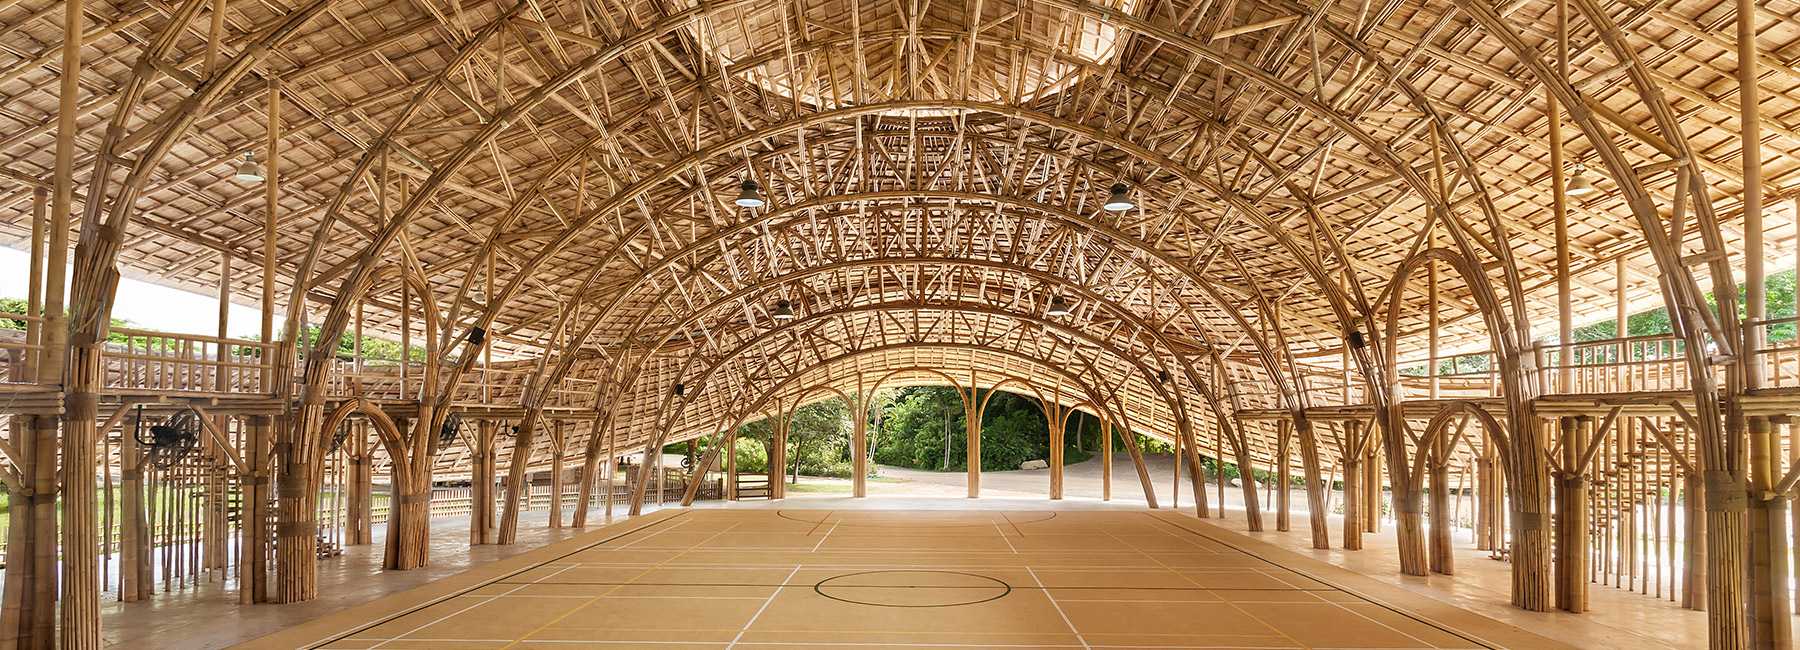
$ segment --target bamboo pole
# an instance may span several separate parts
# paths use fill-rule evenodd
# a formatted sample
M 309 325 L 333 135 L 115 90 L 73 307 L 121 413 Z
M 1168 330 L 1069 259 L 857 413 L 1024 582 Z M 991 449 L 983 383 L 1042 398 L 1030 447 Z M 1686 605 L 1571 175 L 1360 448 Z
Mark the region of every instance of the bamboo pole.
M 1299 411 L 1294 422 L 1294 426 L 1301 449 L 1302 462 L 1307 486 L 1307 496 L 1312 542 L 1314 549 L 1330 549 L 1328 516 L 1329 512 L 1328 497 L 1331 486 L 1324 478 L 1319 453 L 1319 443 L 1313 423 L 1306 418 L 1303 411 Z
M 563 525 L 562 493 L 563 489 L 565 454 L 565 422 L 558 420 L 553 423 L 552 463 L 549 474 L 550 488 L 550 513 L 549 528 L 558 529 Z
M 980 493 L 981 479 L 981 447 L 982 413 L 985 401 L 981 399 L 975 386 L 975 380 L 971 369 L 971 382 L 964 400 L 965 418 L 965 456 L 968 498 L 978 498 Z
M 0 648 L 12 649 L 34 647 L 33 625 L 36 603 L 34 595 L 36 581 L 33 536 L 35 514 L 32 495 L 23 490 L 9 490 L 7 495 L 9 506 L 4 590 L 3 595 L 4 608 L 0 608 Z M 36 435 L 35 418 L 16 416 L 10 419 L 10 441 L 26 461 L 33 459 Z M 33 477 L 30 465 L 23 465 L 21 473 Z
M 520 508 L 529 498 L 526 476 L 527 470 L 534 447 L 537 422 L 541 416 L 541 407 L 528 408 L 520 423 L 509 461 L 504 489 L 505 493 L 498 533 L 497 544 L 509 545 L 516 542 Z
M 1578 614 L 1588 610 L 1588 585 L 1590 581 L 1589 506 L 1585 474 L 1578 473 L 1579 457 L 1587 447 L 1586 430 L 1579 418 L 1565 417 L 1558 420 L 1561 432 L 1564 473 L 1558 480 L 1556 499 L 1556 608 Z
M 400 454 L 391 453 L 393 494 L 390 503 L 384 568 L 395 570 L 411 570 L 429 565 L 429 518 L 432 458 L 429 450 L 438 433 L 433 428 L 432 407 L 428 402 L 420 401 L 418 418 L 384 423 L 380 409 L 369 408 L 364 412 L 374 420 L 375 427 L 389 428 L 388 436 L 406 443 Z
M 574 528 L 585 528 L 587 524 L 587 516 L 594 500 L 594 481 L 599 481 L 599 426 L 604 418 L 595 418 L 587 431 L 587 445 L 581 445 L 581 478 L 581 487 L 574 508 Z
M 1449 473 L 1453 439 L 1447 431 L 1441 431 L 1433 442 L 1430 450 L 1422 449 L 1418 452 L 1428 454 L 1430 527 L 1429 538 L 1428 568 L 1430 572 L 1449 575 L 1454 573 L 1454 554 L 1451 531 Z
M 1064 495 L 1064 472 L 1063 468 L 1066 421 L 1061 406 L 1046 398 L 1043 403 L 1050 443 L 1049 456 L 1049 500 L 1062 500 Z M 1179 492 L 1179 461 L 1175 462 L 1176 488 Z
M 65 650 L 99 650 L 103 644 L 99 617 L 101 585 L 98 580 L 96 489 L 95 491 L 98 388 L 101 382 L 100 342 L 85 333 L 61 375 L 66 395 L 62 447 L 63 502 L 61 509 L 61 633 L 59 646 Z M 79 0 L 66 0 L 55 170 L 54 235 L 66 236 L 73 203 L 75 140 L 83 39 L 84 3 Z M 116 273 L 102 274 L 107 280 L 92 293 L 78 292 L 78 298 L 94 302 L 82 306 L 82 315 L 107 314 Z M 54 476 L 37 492 L 47 534 L 53 522 Z M 53 309 L 52 338 L 58 337 L 57 331 L 68 331 L 60 321 L 60 300 L 48 306 Z M 54 552 L 55 539 L 40 539 L 39 553 Z M 59 279 L 65 270 L 54 260 L 48 272 Z M 40 437 L 41 451 L 50 451 L 52 446 Z M 97 264 L 101 262 L 82 255 L 83 264 Z M 84 326 L 83 332 L 91 332 L 104 327 Z M 83 232 L 83 244 L 89 244 L 89 232 Z M 83 231 L 91 231 L 93 224 L 86 224 Z M 60 291 L 61 282 L 56 282 L 53 290 Z
M 1372 533 L 1380 532 L 1384 513 L 1383 484 L 1385 456 L 1380 449 L 1383 445 L 1380 437 L 1371 435 L 1365 447 L 1365 457 L 1360 465 L 1365 473 L 1361 480 L 1363 502 L 1363 532 Z
M 55 421 L 48 417 L 16 415 L 10 418 L 10 442 L 20 455 L 16 462 L 19 472 L 30 485 L 31 490 L 8 490 L 8 521 L 4 589 L 0 594 L 0 647 L 9 650 L 49 645 L 51 638 L 37 636 L 39 566 L 36 560 L 37 478 L 42 471 L 36 452 L 39 420 Z M 49 193 L 39 186 L 33 193 L 28 298 L 28 315 L 45 316 L 46 257 L 45 231 L 49 228 Z M 30 382 L 42 382 L 40 370 L 46 356 L 36 347 L 26 352 L 23 379 Z M 36 321 L 27 321 L 27 343 L 35 347 L 49 340 L 44 325 Z
M 1362 461 L 1365 455 L 1361 447 L 1361 422 L 1353 421 L 1346 423 L 1347 441 L 1341 464 L 1343 468 L 1343 548 L 1347 550 L 1359 550 L 1363 549 L 1362 538 L 1365 528 L 1362 520 L 1365 501 L 1362 483 L 1364 476 Z
M 1149 508 L 1158 509 L 1158 501 L 1155 493 L 1152 479 L 1145 465 L 1137 438 L 1139 434 L 1126 426 L 1120 435 L 1136 470 Z
M 768 453 L 769 491 L 771 499 L 784 499 L 787 478 L 788 436 L 792 418 L 792 411 L 783 409 L 779 413 L 779 417 L 771 431 L 771 443 Z M 647 468 L 649 458 L 648 453 L 643 467 Z M 640 475 L 640 481 L 645 479 Z
M 868 487 L 867 482 L 869 471 L 868 444 L 868 425 L 870 400 L 872 396 L 868 391 L 859 392 L 854 403 L 851 407 L 853 422 L 851 458 L 851 466 L 853 486 L 853 498 L 867 498 Z M 695 481 L 705 476 L 707 468 L 696 466 L 692 474 Z
M 45 310 L 46 264 L 47 252 L 45 238 L 49 222 L 49 191 L 41 185 L 33 190 L 30 254 L 30 266 L 28 284 L 28 315 L 40 317 L 48 316 Z M 38 348 L 46 342 L 46 326 L 35 320 L 26 322 L 26 343 L 34 347 L 27 351 L 25 364 L 26 372 L 25 382 L 42 382 L 39 372 L 44 352 Z
M 1790 472 L 1800 466 L 1800 425 L 1790 421 L 1783 424 L 1786 431 L 1788 467 Z M 1800 542 L 1792 545 L 1789 567 L 1792 573 L 1800 574 Z M 1800 537 L 1800 508 L 1790 507 L 1791 531 L 1795 537 Z M 1792 603 L 1791 611 L 1800 612 L 1800 599 L 1791 599 L 1797 602 Z M 1797 262 L 1800 262 L 1800 245 L 1796 246 Z M 1800 205 L 1796 205 L 1796 215 L 1800 215 Z M 1791 495 L 1779 495 L 1783 498 L 1792 498 Z M 1800 272 L 1796 272 L 1796 277 L 1800 277 Z
M 1290 448 L 1291 424 L 1288 420 L 1278 420 L 1277 425 L 1278 442 L 1277 446 L 1276 507 L 1276 529 L 1281 532 L 1290 532 L 1291 452 Z
M 1206 492 L 1207 485 L 1198 449 L 1198 438 L 1189 419 L 1183 418 L 1178 425 L 1178 432 L 1184 443 L 1186 462 L 1195 504 L 1195 515 L 1200 518 L 1211 518 L 1211 509 Z
M 360 420 L 352 424 L 354 433 L 347 442 L 354 451 L 350 461 L 349 494 L 347 505 L 346 537 L 348 545 L 364 545 L 372 543 L 373 476 L 374 452 L 370 438 L 369 423 L 365 420 Z
M 1112 489 L 1113 461 L 1113 443 L 1110 419 L 1100 418 L 1099 422 L 1101 431 L 1102 443 L 1102 501 L 1110 501 Z M 1223 509 L 1223 504 L 1221 504 L 1221 512 Z
M 1743 423 L 1747 430 L 1750 456 L 1749 543 L 1749 641 L 1756 650 L 1787 650 L 1793 647 L 1787 556 L 1789 541 L 1785 498 L 1770 492 L 1781 473 L 1779 441 L 1766 417 L 1731 414 L 1726 419 Z M 1743 326 L 1740 358 L 1745 390 L 1757 390 L 1767 384 L 1761 352 L 1766 346 L 1765 326 L 1759 323 L 1766 318 L 1765 230 L 1762 209 L 1763 205 L 1761 100 L 1758 82 L 1756 3 L 1752 0 L 1737 1 L 1737 51 L 1743 179 L 1744 247 L 1747 326 Z M 1742 618 L 1726 619 L 1737 613 L 1714 608 L 1709 633 L 1714 649 L 1735 641 L 1734 627 L 1742 627 Z M 1720 555 L 1735 555 L 1739 549 L 1721 544 L 1713 550 Z M 1720 499 L 1722 509 L 1739 501 Z M 1721 584 L 1716 589 L 1725 590 L 1742 585 Z M 1734 582 L 1739 575 L 1714 576 Z M 1719 559 L 1722 564 L 1734 562 L 1732 556 Z M 1733 411 L 1741 408 L 1736 401 L 1730 402 Z M 1708 490 L 1714 489 L 1716 481 L 1709 480 Z M 1713 467 L 1708 470 L 1729 470 L 1724 467 Z M 1709 512 L 1714 501 L 1709 494 Z
M 1751 635 L 1757 650 L 1786 650 L 1793 647 L 1789 594 L 1787 507 L 1786 499 L 1772 491 L 1781 471 L 1778 460 L 1781 456 L 1780 439 L 1774 435 L 1768 417 L 1750 416 L 1747 422 L 1750 444 L 1751 490 L 1758 498 L 1751 500 L 1750 527 L 1750 543 Z
M 471 504 L 470 545 L 490 544 L 492 539 L 495 469 L 497 460 L 495 456 L 495 440 L 498 430 L 497 422 L 490 420 L 481 420 L 477 426 L 477 437 L 471 484 Z
M 609 426 L 607 434 L 606 447 L 604 458 L 606 463 L 604 475 L 606 482 L 604 515 L 609 522 L 613 515 L 613 485 L 618 469 L 618 459 L 616 447 L 617 441 L 617 426 Z M 733 462 L 735 462 L 735 454 L 733 454 Z

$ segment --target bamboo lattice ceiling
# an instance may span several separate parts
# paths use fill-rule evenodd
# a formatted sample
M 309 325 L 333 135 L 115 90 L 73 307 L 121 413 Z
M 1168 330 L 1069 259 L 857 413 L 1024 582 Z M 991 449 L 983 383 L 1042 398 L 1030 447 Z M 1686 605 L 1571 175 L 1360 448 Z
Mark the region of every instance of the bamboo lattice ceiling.
M 1283 331 L 1300 359 L 1335 366 L 1344 328 L 1328 296 L 1340 291 L 1364 317 L 1380 318 L 1390 277 L 1419 244 L 1451 247 L 1455 232 L 1474 237 L 1492 285 L 1514 269 L 1535 334 L 1554 334 L 1556 283 L 1545 93 L 1518 58 L 1458 5 L 1440 2 L 968 2 L 808 0 L 785 2 L 419 1 L 383 3 L 329 2 L 203 116 L 159 163 L 140 198 L 122 261 L 126 274 L 201 292 L 216 290 L 221 256 L 233 258 L 237 295 L 257 296 L 264 193 L 230 176 L 245 151 L 265 161 L 266 83 L 280 80 L 279 297 L 305 274 L 312 318 L 321 316 L 384 223 L 405 220 L 379 258 L 420 271 L 457 333 L 484 307 L 465 293 L 476 284 L 498 301 L 493 330 L 499 357 L 531 357 L 574 340 L 594 364 L 651 354 L 659 359 L 633 378 L 647 397 L 711 364 L 717 385 L 744 392 L 852 348 L 982 342 L 1090 373 L 1095 388 L 1149 357 L 1251 354 L 1249 341 Z M 1616 52 L 1579 13 L 1569 20 L 1569 75 L 1610 126 L 1654 198 L 1667 205 L 1678 190 L 1663 139 L 1682 137 L 1694 151 L 1731 247 L 1742 239 L 1731 4 L 1684 1 L 1601 5 L 1682 121 L 1682 134 L 1661 133 Z M 226 62 L 314 3 L 175 2 L 89 3 L 77 182 L 87 178 L 133 74 L 152 78 L 110 156 L 130 161 L 158 125 Z M 0 239 L 23 247 L 34 193 L 52 166 L 61 6 L 48 0 L 0 1 Z M 1611 319 L 1618 257 L 1635 310 L 1661 304 L 1643 236 L 1590 143 L 1571 127 L 1568 155 L 1597 172 L 1602 193 L 1573 201 L 1572 253 L 1577 321 Z M 1800 172 L 1800 3 L 1763 3 L 1763 120 L 1770 193 L 1785 197 Z M 1443 274 L 1446 350 L 1485 350 L 1487 333 L 1464 280 Z M 1492 7 L 1523 42 L 1548 56 L 1557 50 L 1557 4 L 1530 0 Z M 1403 358 L 1418 358 L 1425 343 L 1425 287 L 1416 281 L 1401 296 Z M 367 295 L 372 329 L 392 335 L 399 326 L 399 281 L 387 275 Z M 1454 218 L 1434 221 L 1411 173 L 1447 188 Z M 1115 179 L 1133 184 L 1140 208 L 1117 214 L 1098 207 Z M 1793 206 L 1776 209 L 1770 238 L 1785 255 L 1794 252 Z M 742 179 L 760 181 L 770 204 L 748 211 L 730 203 Z M 778 333 L 768 310 L 783 297 L 811 317 Z M 144 46 L 171 28 L 180 35 L 167 57 L 140 65 Z M 1050 295 L 1074 296 L 1076 313 L 1055 323 L 1039 318 Z M 1307 265 L 1326 270 L 1335 288 L 1322 286 Z M 729 410 L 729 391 L 705 413 Z

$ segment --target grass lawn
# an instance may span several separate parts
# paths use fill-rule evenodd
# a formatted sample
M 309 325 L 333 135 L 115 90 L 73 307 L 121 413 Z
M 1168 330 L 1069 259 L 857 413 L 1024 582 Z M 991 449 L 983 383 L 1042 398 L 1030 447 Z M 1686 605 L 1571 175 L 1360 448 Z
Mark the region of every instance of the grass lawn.
M 800 483 L 787 485 L 787 490 L 793 492 L 816 493 L 827 493 L 852 492 L 852 486 L 847 484 L 830 484 Z

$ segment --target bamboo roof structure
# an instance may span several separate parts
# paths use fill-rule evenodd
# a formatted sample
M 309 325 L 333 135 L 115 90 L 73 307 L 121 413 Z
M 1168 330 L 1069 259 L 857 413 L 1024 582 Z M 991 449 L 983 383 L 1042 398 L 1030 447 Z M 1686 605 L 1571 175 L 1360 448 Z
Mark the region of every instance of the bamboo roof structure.
M 330 408 L 374 403 L 433 425 L 457 409 L 500 409 L 527 420 L 547 408 L 584 423 L 559 444 L 635 448 L 714 435 L 799 403 L 906 384 L 1007 387 L 1113 419 L 1131 431 L 1287 465 L 1285 430 L 1264 419 L 1378 422 L 1403 458 L 1431 441 L 1400 434 L 1442 409 L 1405 410 L 1404 401 L 1437 397 L 1513 432 L 1493 445 L 1531 445 L 1540 394 L 1545 416 L 1615 417 L 1628 401 L 1691 422 L 1695 456 L 1741 457 L 1720 410 L 1744 403 L 1759 417 L 1792 415 L 1799 362 L 1745 341 L 1764 315 L 1708 308 L 1706 293 L 1733 305 L 1739 280 L 1800 262 L 1800 4 L 1792 0 L 1245 2 L 1198 0 L 780 0 L 168 1 L 80 3 L 79 74 L 66 75 L 65 1 L 0 0 L 0 244 L 33 249 L 46 206 L 68 208 L 76 238 L 70 344 L 92 348 L 111 305 L 111 271 L 173 287 L 263 302 L 289 322 L 262 340 L 301 347 L 254 390 L 282 403 L 294 450 L 317 445 Z M 1676 315 L 1655 379 L 1555 371 L 1579 355 L 1566 330 L 1665 305 Z M 350 387 L 333 345 L 346 330 L 408 342 L 431 357 L 386 392 Z M 1415 378 L 1399 372 L 1463 354 L 1488 355 L 1482 377 Z M 460 456 L 442 456 L 421 461 L 446 474 L 471 471 Z M 1116 183 L 1127 187 L 1129 209 L 1104 207 Z M 324 331 L 317 348 L 296 339 L 302 322 Z M 1738 82 L 1745 52 L 1754 56 L 1752 93 Z M 268 180 L 234 177 L 246 161 Z M 1745 131 L 1762 147 L 1746 164 Z
M 93 189 L 97 160 L 117 175 L 211 75 L 283 28 L 276 47 L 217 96 L 147 172 L 119 264 L 124 274 L 197 291 L 216 291 L 221 257 L 257 269 L 267 196 L 230 175 L 244 153 L 268 157 L 268 84 L 279 84 L 277 295 L 286 298 L 304 275 L 307 305 L 294 312 L 317 322 L 376 236 L 381 260 L 421 273 L 438 308 L 462 322 L 483 310 L 466 285 L 497 295 L 490 328 L 500 355 L 565 354 L 571 345 L 604 359 L 649 346 L 654 357 L 722 353 L 769 330 L 768 307 L 781 294 L 810 311 L 941 298 L 1034 314 L 1055 294 L 1077 298 L 1074 328 L 1109 333 L 1146 325 L 1159 340 L 1116 351 L 1076 344 L 1109 375 L 1131 358 L 1218 349 L 1237 354 L 1279 322 L 1296 357 L 1337 365 L 1344 325 L 1330 303 L 1349 299 L 1359 317 L 1401 312 L 1401 356 L 1420 357 L 1426 296 L 1420 282 L 1398 297 L 1380 295 L 1410 252 L 1451 243 L 1421 194 L 1441 188 L 1456 229 L 1473 236 L 1486 276 L 1541 337 L 1554 321 L 1556 285 L 1545 94 L 1519 58 L 1558 46 L 1555 2 L 1509 2 L 1485 25 L 1456 4 L 1149 4 L 786 3 L 709 5 L 494 3 L 226 7 L 215 21 L 168 5 L 88 5 L 76 186 Z M 1725 247 L 1741 240 L 1729 42 L 1717 34 L 1729 5 L 1682 1 L 1609 14 L 1617 44 L 1580 15 L 1567 19 L 1568 77 L 1603 124 L 1651 196 L 1666 201 L 1679 190 L 1670 141 L 1682 141 L 1706 186 Z M 59 27 L 48 2 L 6 7 L 5 126 L 1 238 L 23 248 L 33 192 L 52 169 Z M 1610 319 L 1621 258 L 1633 309 L 1657 305 L 1656 264 L 1594 144 L 1572 137 L 1565 157 L 1589 168 L 1605 191 L 1572 203 L 1569 238 L 1577 322 Z M 1796 170 L 1792 52 L 1800 24 L 1776 1 L 1761 35 L 1769 197 L 1784 197 Z M 1479 352 L 1492 346 L 1464 279 L 1443 278 L 1443 349 Z M 872 327 L 893 311 L 864 309 L 828 326 L 841 334 L 775 335 L 753 357 Z M 372 330 L 396 334 L 400 310 L 394 275 L 364 291 Z M 1054 338 L 1032 323 L 996 317 L 950 336 Z M 1132 183 L 1140 207 L 1118 215 L 1097 209 L 1112 180 Z M 762 182 L 770 205 L 746 212 L 728 203 L 741 178 Z M 1678 134 L 1651 123 L 1646 90 L 1679 117 Z M 744 391 L 762 372 L 742 364 L 712 381 Z M 1792 219 L 1773 219 L 1771 253 L 1792 249 Z M 238 295 L 255 295 L 261 278 L 247 272 L 231 279 Z M 1504 26 L 1531 51 L 1511 51 L 1488 32 Z M 159 58 L 141 60 L 157 37 L 174 41 Z M 1687 255 L 1713 246 L 1690 231 Z

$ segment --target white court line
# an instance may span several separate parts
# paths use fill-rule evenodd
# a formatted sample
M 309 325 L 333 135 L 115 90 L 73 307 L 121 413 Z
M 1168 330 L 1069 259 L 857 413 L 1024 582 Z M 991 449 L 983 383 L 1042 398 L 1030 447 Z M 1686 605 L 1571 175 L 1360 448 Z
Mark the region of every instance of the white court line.
M 727 647 L 726 650 L 730 650 L 737 645 L 743 636 L 779 594 L 782 588 L 778 586 L 771 595 L 757 611 L 744 625 L 742 629 L 739 633 Z M 793 578 L 804 565 L 796 565 L 793 570 L 786 578 L 782 580 L 782 584 L 784 585 Z
M 1009 549 L 1015 554 L 1019 553 L 1018 549 L 1013 545 L 998 521 L 992 522 L 997 532 L 1003 540 L 1007 542 Z
M 1053 607 L 1081 644 L 1083 648 L 1087 648 L 1091 650 L 1091 647 L 1086 639 L 1075 627 L 1055 599 L 1050 593 L 1048 589 L 1031 569 L 1027 566 L 1027 571 L 1029 572 L 1039 588 Z
M 407 635 L 466 612 L 474 608 L 498 599 L 525 587 L 524 583 L 512 589 L 490 597 L 479 597 L 480 601 L 419 626 L 409 630 L 401 634 L 382 641 L 371 647 L 372 650 L 402 638 Z
M 831 528 L 828 529 L 826 535 L 820 537 L 819 541 L 815 545 L 811 552 L 818 552 L 821 546 L 835 529 L 839 526 L 841 522 L 834 522 Z
M 681 519 L 673 525 L 658 530 L 638 539 L 608 550 L 621 550 L 632 546 L 640 542 L 651 539 L 658 535 L 674 530 L 689 522 L 694 521 L 693 519 Z M 647 547 L 650 548 L 658 548 L 656 547 Z

